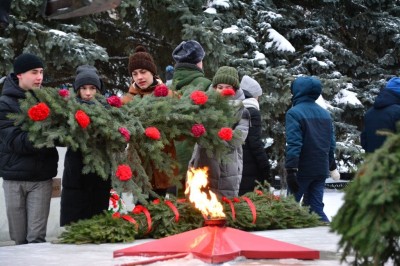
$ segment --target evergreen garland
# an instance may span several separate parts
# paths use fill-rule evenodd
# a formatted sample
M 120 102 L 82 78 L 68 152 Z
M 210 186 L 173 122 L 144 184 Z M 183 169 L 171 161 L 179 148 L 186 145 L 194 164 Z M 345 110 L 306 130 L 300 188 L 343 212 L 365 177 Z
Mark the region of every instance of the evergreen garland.
M 361 166 L 354 179 L 345 189 L 344 203 L 332 221 L 331 225 L 333 231 L 341 235 L 341 239 L 339 243 L 340 247 L 343 248 L 342 261 L 345 261 L 347 256 L 355 256 L 354 265 L 382 265 L 391 259 L 395 265 L 400 265 L 400 150 L 400 134 L 390 134 L 382 147 L 366 157 L 365 161 Z
M 200 92 L 195 90 L 180 97 L 158 97 L 151 95 L 142 98 L 136 97 L 128 104 L 121 106 L 117 97 L 107 99 L 101 95 L 96 95 L 95 104 L 83 104 L 78 101 L 73 90 L 59 90 L 52 88 L 45 88 L 30 92 L 25 99 L 21 101 L 21 113 L 9 115 L 11 119 L 15 119 L 15 123 L 22 125 L 22 129 L 29 132 L 29 138 L 37 148 L 60 146 L 66 146 L 82 152 L 84 166 L 83 173 L 93 172 L 106 179 L 111 177 L 113 188 L 119 192 L 131 192 L 141 200 L 145 200 L 144 194 L 150 193 L 151 187 L 149 177 L 155 168 L 172 176 L 178 164 L 169 154 L 163 152 L 164 147 L 174 139 L 185 139 L 193 145 L 197 142 L 205 147 L 209 153 L 221 159 L 228 148 L 225 141 L 218 137 L 218 131 L 222 128 L 231 126 L 236 122 L 234 117 L 235 109 L 229 103 L 228 98 L 212 90 L 205 92 Z M 195 124 L 204 126 L 205 132 L 201 136 L 193 135 L 192 128 Z M 241 138 L 236 133 L 230 141 L 237 141 Z M 202 98 L 193 97 L 193 93 L 201 94 Z M 201 105 L 195 102 L 201 100 Z
M 199 210 L 194 207 L 193 204 L 184 199 L 174 199 L 165 200 L 157 199 L 144 206 L 138 204 L 128 215 L 110 211 L 87 220 L 81 220 L 66 227 L 66 230 L 59 236 L 59 243 L 114 243 L 117 239 L 121 242 L 130 242 L 134 239 L 149 238 L 160 238 L 181 233 L 202 227 L 204 224 L 204 218 Z M 222 200 L 225 214 L 226 214 L 226 226 L 248 231 L 275 229 L 298 228 L 311 227 L 321 225 L 318 215 L 314 213 L 310 213 L 308 208 L 301 207 L 292 197 L 279 197 L 272 194 L 267 190 L 257 190 L 254 192 L 246 193 L 243 197 L 231 199 L 235 213 L 235 219 L 232 218 L 232 210 L 230 206 L 226 201 Z M 148 219 L 144 213 L 136 210 L 144 208 L 149 212 L 151 219 L 151 229 L 149 232 Z M 254 206 L 256 213 L 256 217 L 255 221 L 248 203 L 244 199 L 246 196 Z M 180 218 L 178 219 L 172 208 L 165 203 L 167 201 L 171 202 L 178 212 Z M 134 223 L 128 221 L 124 217 L 128 216 L 134 219 Z M 119 229 L 109 229 L 108 226 L 119 226 Z M 117 220 L 111 224 L 110 220 Z M 114 234 L 109 236 L 106 234 Z

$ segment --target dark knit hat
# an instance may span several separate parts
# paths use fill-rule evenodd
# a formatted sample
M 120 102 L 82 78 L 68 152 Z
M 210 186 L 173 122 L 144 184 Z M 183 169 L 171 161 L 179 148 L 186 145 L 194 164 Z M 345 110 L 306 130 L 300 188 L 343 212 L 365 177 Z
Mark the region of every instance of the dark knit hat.
M 16 74 L 20 74 L 36 68 L 44 68 L 44 66 L 43 62 L 40 58 L 35 55 L 29 53 L 25 53 L 20 55 L 15 59 L 13 66 L 15 75 Z
M 230 85 L 236 89 L 240 88 L 239 87 L 239 79 L 238 72 L 235 68 L 227 66 L 221 66 L 217 71 L 212 81 L 212 86 L 215 87 L 219 84 L 226 84 Z
M 203 60 L 203 59 L 205 55 L 204 49 L 202 47 L 198 42 L 193 40 L 188 40 L 190 41 L 182 41 L 174 50 L 172 54 L 172 56 L 177 63 L 187 63 L 196 64 Z
M 73 86 L 75 91 L 77 91 L 81 86 L 88 85 L 92 85 L 96 86 L 99 91 L 102 92 L 102 82 L 95 67 L 88 65 L 82 65 L 77 68 L 76 73 L 76 77 Z
M 154 62 L 153 58 L 146 50 L 143 46 L 137 46 L 134 54 L 130 55 L 129 60 L 128 71 L 129 69 L 129 74 L 132 75 L 132 72 L 137 69 L 145 69 L 153 73 L 153 75 L 157 75 L 157 68 Z

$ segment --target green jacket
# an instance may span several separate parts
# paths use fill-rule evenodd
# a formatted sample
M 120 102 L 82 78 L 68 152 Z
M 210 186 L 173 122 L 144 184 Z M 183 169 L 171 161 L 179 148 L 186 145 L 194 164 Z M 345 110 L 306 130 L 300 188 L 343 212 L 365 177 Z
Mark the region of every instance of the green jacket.
M 184 63 L 177 63 L 175 67 L 171 89 L 179 92 L 182 94 L 196 90 L 206 91 L 212 83 L 209 79 L 205 78 L 204 72 L 194 64 Z

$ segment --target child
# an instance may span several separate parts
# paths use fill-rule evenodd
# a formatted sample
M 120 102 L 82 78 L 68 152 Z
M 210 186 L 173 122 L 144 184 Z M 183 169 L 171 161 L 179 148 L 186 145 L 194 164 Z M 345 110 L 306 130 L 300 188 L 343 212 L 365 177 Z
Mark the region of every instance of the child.
M 69 147 L 65 156 L 64 171 L 62 181 L 61 208 L 60 225 L 64 226 L 82 219 L 88 219 L 108 209 L 109 200 L 111 185 L 111 179 L 104 180 L 96 174 L 92 173 L 86 174 L 82 174 L 83 164 L 83 159 L 80 151 L 74 151 Z M 76 72 L 77 76 L 73 85 L 77 95 L 77 101 L 83 104 L 96 104 L 93 100 L 96 94 L 103 91 L 103 86 L 102 81 L 98 75 L 96 68 L 87 65 L 79 66 Z

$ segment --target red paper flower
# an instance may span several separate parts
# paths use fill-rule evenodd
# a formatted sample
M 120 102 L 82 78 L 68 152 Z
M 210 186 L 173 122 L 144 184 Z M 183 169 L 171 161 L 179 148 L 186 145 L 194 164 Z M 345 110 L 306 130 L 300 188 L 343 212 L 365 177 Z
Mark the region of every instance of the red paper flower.
M 118 166 L 116 171 L 116 175 L 119 179 L 119 180 L 123 181 L 127 181 L 127 180 L 131 179 L 132 175 L 132 172 L 130 167 L 128 166 L 130 165 L 123 164 Z
M 234 197 L 233 200 L 233 202 L 238 203 L 240 202 L 240 198 L 236 197 Z
M 221 95 L 226 96 L 231 96 L 235 95 L 235 91 L 231 88 L 226 88 L 228 89 L 224 89 L 221 91 Z
M 159 97 L 163 97 L 167 96 L 169 91 L 168 87 L 164 84 L 159 84 L 161 85 L 157 85 L 154 90 L 154 96 Z
M 50 112 L 50 110 L 48 106 L 44 103 L 40 103 L 31 107 L 28 111 L 28 115 L 32 121 L 40 121 L 44 120 L 49 116 Z
M 191 131 L 194 136 L 195 137 L 197 138 L 203 135 L 206 131 L 206 130 L 203 125 L 204 124 L 195 124 L 194 126 L 193 124 Z
M 75 118 L 80 126 L 83 128 L 85 128 L 89 125 L 91 121 L 90 122 L 90 118 L 84 111 L 80 110 L 77 110 L 75 114 Z
M 161 135 L 159 131 L 156 127 L 149 127 L 145 129 L 145 135 L 150 138 L 155 140 L 159 140 L 161 136 Z
M 221 128 L 219 132 L 218 131 L 218 135 L 222 140 L 229 141 L 231 140 L 233 136 L 233 132 L 231 128 Z
M 116 212 L 112 214 L 112 218 L 120 218 L 121 216 L 119 212 Z
M 197 91 L 192 92 L 190 96 L 190 97 L 195 104 L 198 105 L 202 105 L 206 103 L 208 99 L 208 97 L 205 92 L 196 90 Z
M 157 204 L 156 205 L 160 203 L 160 199 L 158 198 L 153 200 L 153 204 Z
M 109 105 L 115 107 L 120 108 L 122 106 L 122 102 L 120 98 L 116 96 L 111 96 L 107 98 L 107 101 Z
M 60 91 L 58 92 L 61 97 L 65 98 L 69 97 L 69 90 L 65 89 L 60 89 L 62 90 L 58 90 Z
M 112 194 L 111 197 L 111 199 L 114 200 L 118 201 L 120 197 L 119 196 L 119 195 L 115 193 L 116 194 Z
M 127 142 L 130 140 L 130 134 L 129 130 L 125 129 L 127 128 L 122 127 L 118 129 L 120 130 L 119 131 L 123 137 L 124 137 Z
M 229 203 L 229 201 L 227 197 L 225 196 L 223 196 L 222 199 L 223 202 L 225 202 Z

